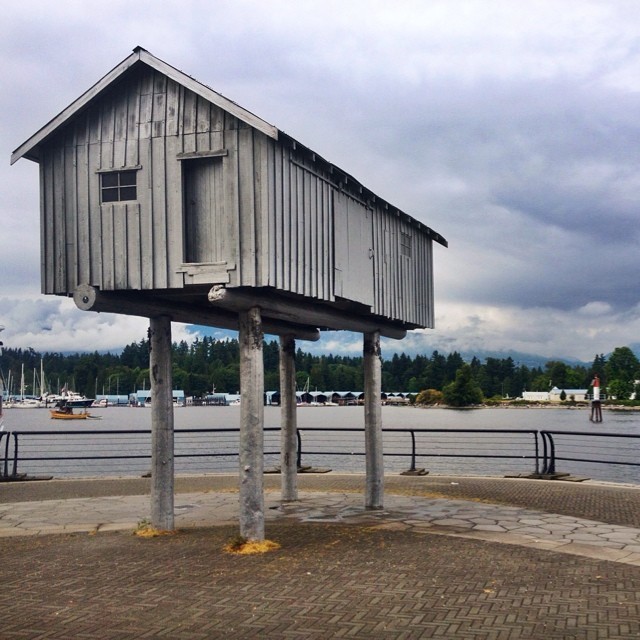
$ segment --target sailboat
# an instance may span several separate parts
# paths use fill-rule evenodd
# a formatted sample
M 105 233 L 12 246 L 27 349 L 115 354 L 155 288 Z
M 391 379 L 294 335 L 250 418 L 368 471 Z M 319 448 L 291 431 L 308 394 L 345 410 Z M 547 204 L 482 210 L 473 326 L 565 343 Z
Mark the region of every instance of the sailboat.
M 43 406 L 41 401 L 39 399 L 32 397 L 25 397 L 25 390 L 24 364 L 22 364 L 21 378 L 20 397 L 15 403 L 11 405 L 14 408 L 27 409 L 36 408 L 40 408 Z M 35 375 L 34 377 L 34 387 L 35 385 Z

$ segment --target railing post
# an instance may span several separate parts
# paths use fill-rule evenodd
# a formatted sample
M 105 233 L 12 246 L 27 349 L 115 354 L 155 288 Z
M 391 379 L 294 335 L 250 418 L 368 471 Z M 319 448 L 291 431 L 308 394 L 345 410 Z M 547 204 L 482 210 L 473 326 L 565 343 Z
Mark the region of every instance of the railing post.
M 550 461 L 547 473 L 550 474 L 556 474 L 555 461 L 555 446 L 554 441 L 552 435 L 549 433 L 547 433 L 550 445 Z
M 16 477 L 18 474 L 17 470 L 18 466 L 18 434 L 14 432 L 10 433 L 14 440 L 14 457 L 13 464 L 12 477 Z M 8 446 L 9 437 L 6 445 Z
M 543 441 L 543 456 L 544 462 L 542 470 L 543 475 L 556 474 L 555 463 L 555 446 L 552 435 L 546 431 L 540 431 Z
M 5 449 L 2 478 L 7 478 L 8 474 L 8 447 L 9 435 L 8 433 L 0 432 L 0 446 L 1 448 L 3 436 L 7 436 L 7 442 L 5 446 Z
M 410 431 L 412 443 L 411 461 L 411 465 L 409 471 L 414 473 L 416 470 L 416 444 L 415 433 L 413 429 Z
M 546 434 L 544 431 L 540 431 L 540 435 L 542 440 L 543 450 L 543 462 L 541 472 L 543 475 L 547 473 L 548 463 L 548 451 Z
M 17 476 L 18 458 L 18 434 L 14 432 L 0 432 L 0 446 L 1 448 L 2 439 L 6 434 L 6 440 L 4 450 L 4 460 L 2 464 L 2 472 L 0 476 L 6 479 Z M 11 438 L 13 438 L 14 444 L 13 466 L 12 473 L 9 475 L 9 450 Z
M 302 466 L 302 438 L 300 429 L 296 429 L 297 445 L 297 467 L 299 470 Z

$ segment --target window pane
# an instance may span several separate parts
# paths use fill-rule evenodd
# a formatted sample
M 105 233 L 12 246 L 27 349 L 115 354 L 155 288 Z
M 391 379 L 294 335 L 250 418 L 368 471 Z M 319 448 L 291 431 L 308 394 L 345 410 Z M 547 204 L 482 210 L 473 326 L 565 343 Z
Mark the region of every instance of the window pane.
M 107 189 L 102 189 L 102 202 L 113 202 L 118 201 L 118 188 L 111 188 Z
M 118 172 L 114 172 L 110 173 L 101 174 L 102 183 L 102 187 L 114 187 L 118 185 Z
M 122 187 L 120 190 L 120 200 L 136 200 L 136 187 L 134 186 L 132 187 Z
M 137 191 L 136 186 L 137 174 L 137 170 L 127 170 L 125 171 L 115 171 L 101 174 L 101 202 L 107 202 L 128 201 L 137 199 Z
M 136 186 L 136 171 L 124 171 L 120 173 L 120 185 L 125 186 Z

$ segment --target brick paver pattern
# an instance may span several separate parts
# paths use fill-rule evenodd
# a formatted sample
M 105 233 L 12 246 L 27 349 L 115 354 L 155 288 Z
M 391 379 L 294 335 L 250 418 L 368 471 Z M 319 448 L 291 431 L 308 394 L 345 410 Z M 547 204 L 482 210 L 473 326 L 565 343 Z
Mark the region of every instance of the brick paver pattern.
M 382 638 L 395 640 L 421 638 L 521 639 L 526 638 L 628 638 L 640 636 L 640 568 L 632 566 L 508 545 L 407 531 L 388 531 L 360 525 L 281 523 L 271 525 L 269 537 L 282 545 L 280 550 L 257 556 L 230 556 L 222 547 L 238 530 L 232 526 L 191 529 L 152 539 L 142 539 L 125 532 L 11 538 L 0 541 L 1 588 L 0 593 L 1 638 L 22 639 L 94 638 L 99 639 L 150 638 L 208 639 L 223 638 Z

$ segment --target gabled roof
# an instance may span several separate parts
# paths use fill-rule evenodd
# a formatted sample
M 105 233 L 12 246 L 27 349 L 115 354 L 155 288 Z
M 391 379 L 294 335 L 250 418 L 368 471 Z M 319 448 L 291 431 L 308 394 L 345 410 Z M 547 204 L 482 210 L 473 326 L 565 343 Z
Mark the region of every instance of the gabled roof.
M 67 122 L 114 82 L 134 66 L 142 63 L 163 74 L 236 117 L 240 120 L 260 131 L 271 138 L 278 139 L 278 129 L 242 107 L 170 65 L 157 58 L 141 47 L 136 47 L 130 55 L 95 84 L 13 152 L 11 158 L 11 165 L 23 157 L 31 160 L 38 161 L 39 157 L 38 145 L 52 133 Z

